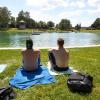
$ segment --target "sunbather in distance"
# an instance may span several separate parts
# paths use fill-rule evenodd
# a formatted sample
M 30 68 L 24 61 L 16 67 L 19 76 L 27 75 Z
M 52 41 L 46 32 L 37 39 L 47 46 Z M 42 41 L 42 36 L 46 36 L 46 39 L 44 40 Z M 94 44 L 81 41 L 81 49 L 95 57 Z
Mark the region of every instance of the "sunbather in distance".
M 66 71 L 68 68 L 69 55 L 69 51 L 66 49 L 65 49 L 63 45 L 64 45 L 64 40 L 61 38 L 60 37 L 57 41 L 58 49 L 53 49 L 49 50 L 49 58 L 51 66 L 55 69 L 53 70 L 60 71 Z
M 26 49 L 24 50 L 22 50 L 22 54 L 23 64 L 23 68 L 27 71 L 33 71 L 37 69 L 39 67 L 40 63 L 40 50 L 33 49 L 33 41 L 31 39 L 27 39 L 29 40 L 26 40 Z

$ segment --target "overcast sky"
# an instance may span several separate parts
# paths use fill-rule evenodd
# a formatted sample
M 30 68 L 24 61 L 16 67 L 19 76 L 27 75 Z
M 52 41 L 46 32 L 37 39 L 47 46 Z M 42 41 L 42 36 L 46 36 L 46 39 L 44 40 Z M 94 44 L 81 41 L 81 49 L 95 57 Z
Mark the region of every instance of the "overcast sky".
M 0 5 L 1 7 L 6 6 L 11 11 L 12 15 L 16 17 L 19 12 L 20 10 L 21 12 L 21 10 L 30 12 L 30 16 L 35 20 L 38 21 L 43 20 L 41 21 L 46 21 L 46 22 L 50 20 L 56 23 L 60 23 L 59 22 L 62 18 L 66 18 L 70 20 L 73 26 L 74 26 L 79 23 L 83 24 L 81 25 L 84 26 L 89 26 L 94 22 L 96 18 L 100 17 L 100 0 L 0 0 Z

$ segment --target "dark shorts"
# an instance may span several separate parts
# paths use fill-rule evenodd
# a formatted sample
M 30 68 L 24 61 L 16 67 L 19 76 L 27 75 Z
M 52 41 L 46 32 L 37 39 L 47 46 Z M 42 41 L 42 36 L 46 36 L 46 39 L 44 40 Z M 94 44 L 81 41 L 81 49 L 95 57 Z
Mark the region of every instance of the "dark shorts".
M 66 71 L 70 68 L 68 67 L 62 67 L 62 68 L 56 65 L 56 61 L 54 56 L 53 53 L 49 53 L 49 60 L 52 62 L 54 70 L 57 71 Z
M 66 71 L 70 68 L 68 67 L 62 67 L 62 68 L 57 66 L 57 65 L 53 67 L 55 71 Z

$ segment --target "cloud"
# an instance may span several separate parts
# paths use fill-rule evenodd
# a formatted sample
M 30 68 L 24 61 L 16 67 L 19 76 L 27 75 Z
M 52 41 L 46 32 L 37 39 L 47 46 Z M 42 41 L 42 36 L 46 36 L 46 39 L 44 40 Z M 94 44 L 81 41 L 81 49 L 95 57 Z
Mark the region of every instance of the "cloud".
M 89 6 L 93 7 L 94 9 L 92 11 L 92 9 L 89 11 L 88 12 L 92 14 L 99 13 L 100 13 L 100 0 L 88 0 L 87 2 Z
M 0 7 L 3 7 L 1 4 Z
M 33 6 L 38 8 L 38 7 L 42 9 L 40 10 L 49 10 L 59 7 L 67 7 L 68 5 L 67 1 L 63 0 L 26 0 L 26 4 L 29 6 Z
M 49 10 L 59 7 L 67 7 L 68 5 L 68 3 L 63 0 L 50 0 L 52 1 L 47 0 L 49 1 L 44 5 L 42 10 Z
M 87 10 L 88 15 L 90 15 L 99 14 L 100 16 L 100 8 L 96 8 L 98 9 L 91 10 Z
M 37 21 L 41 21 L 40 20 L 44 21 L 48 22 L 47 21 L 51 20 L 56 23 L 58 23 L 61 19 L 66 18 L 71 20 L 73 25 L 77 25 L 75 24 L 82 22 L 82 25 L 85 26 L 89 26 L 93 21 L 96 17 L 100 16 L 100 0 L 26 0 L 26 3 L 28 7 L 31 7 L 31 9 L 29 10 L 31 17 Z M 56 13 L 52 13 L 51 15 L 51 10 Z M 62 10 L 58 11 L 59 7 Z M 38 10 L 35 10 L 36 8 Z M 34 8 L 35 6 L 35 9 Z
M 92 24 L 94 20 L 83 20 L 85 21 L 81 21 L 82 28 L 83 27 L 88 27 L 92 25 L 90 24 Z
M 39 21 L 41 20 L 46 22 L 52 20 L 50 21 L 54 21 L 54 16 L 53 16 L 49 14 L 44 13 L 40 11 L 35 11 L 31 10 L 30 13 L 30 15 L 34 20 Z
M 64 12 L 60 13 L 58 17 L 61 19 L 64 18 L 69 18 L 75 16 L 80 16 L 82 12 L 79 10 L 71 12 L 70 11 L 68 12 Z
M 77 1 L 76 4 L 79 8 L 84 8 L 86 6 L 85 1 L 81 0 L 83 1 Z
M 100 0 L 89 0 L 87 1 L 90 6 L 94 6 L 94 7 L 98 4 L 100 3 Z
M 26 0 L 26 4 L 29 6 L 32 6 L 41 8 L 43 10 L 49 10 L 59 7 L 77 7 L 81 8 L 85 7 L 85 0 L 72 0 L 70 3 L 70 0 Z
M 41 6 L 45 4 L 45 2 L 46 4 L 48 0 L 26 0 L 26 4 L 30 6 Z

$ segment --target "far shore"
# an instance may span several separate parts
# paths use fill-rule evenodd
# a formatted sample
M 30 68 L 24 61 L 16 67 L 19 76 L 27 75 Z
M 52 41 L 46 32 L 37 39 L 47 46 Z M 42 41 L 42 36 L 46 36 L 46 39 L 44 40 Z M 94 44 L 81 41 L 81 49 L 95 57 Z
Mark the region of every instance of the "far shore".
M 1 32 L 14 33 L 18 32 L 19 33 L 23 33 L 23 32 L 35 34 L 33 33 L 54 33 L 52 32 L 65 33 L 74 32 L 78 33 L 81 32 L 86 33 L 84 32 L 95 33 L 100 33 L 100 30 L 90 30 L 82 29 L 79 31 L 73 29 L 71 30 L 66 31 L 54 29 L 50 30 L 48 30 L 40 29 L 42 30 L 38 29 L 25 29 L 21 30 L 16 28 L 11 28 L 11 29 L 0 31 Z
M 69 47 L 65 46 L 65 48 L 78 48 L 91 47 L 99 47 L 100 45 L 100 44 L 96 45 L 92 45 L 80 46 L 67 46 Z M 10 47 L 2 47 L 4 48 L 0 48 L 0 50 L 11 50 L 9 49 L 13 50 L 22 49 L 26 49 L 23 47 L 14 47 L 16 48 Z M 58 47 L 35 47 L 33 48 L 40 49 L 45 49 L 56 48 Z

